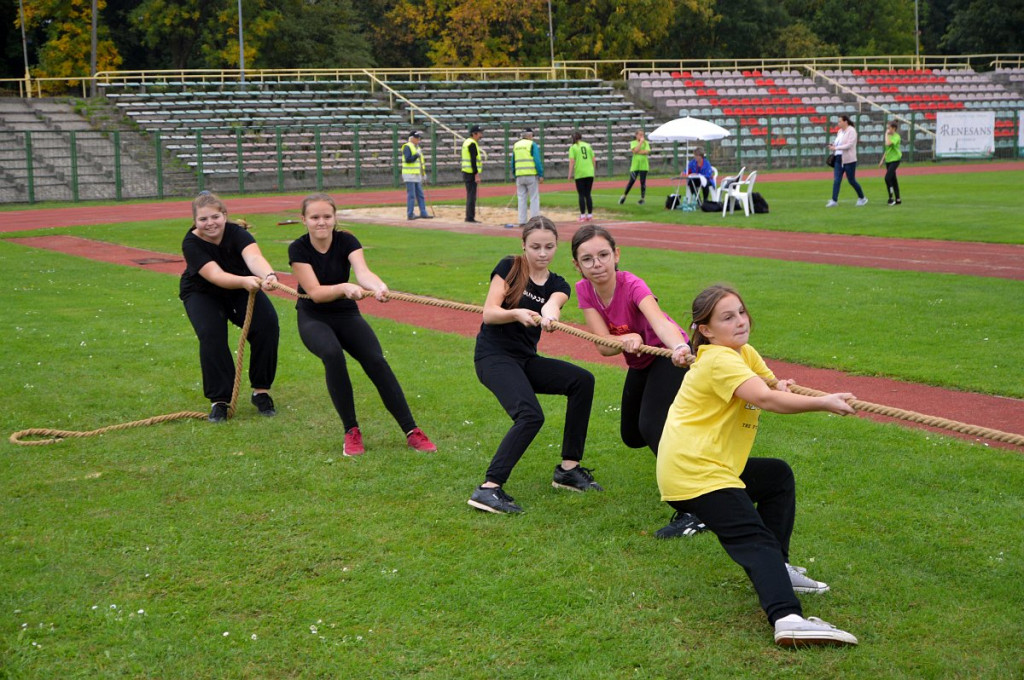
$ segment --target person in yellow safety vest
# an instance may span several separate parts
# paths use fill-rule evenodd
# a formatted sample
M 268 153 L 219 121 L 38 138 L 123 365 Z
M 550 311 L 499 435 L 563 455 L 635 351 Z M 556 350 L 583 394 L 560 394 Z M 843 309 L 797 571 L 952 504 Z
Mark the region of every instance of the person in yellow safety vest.
M 427 214 L 423 184 L 425 172 L 425 161 L 419 145 L 423 134 L 418 131 L 413 131 L 402 148 L 402 177 L 407 189 L 407 220 L 432 218 Z M 414 215 L 414 208 L 417 203 L 419 208 L 419 216 Z
M 478 125 L 474 125 L 469 129 L 470 135 L 463 143 L 461 154 L 461 169 L 467 195 L 465 221 L 471 223 L 478 223 L 475 218 L 477 190 L 481 175 L 483 155 L 478 144 L 483 132 L 482 128 Z
M 528 218 L 540 216 L 539 184 L 544 182 L 543 164 L 540 146 L 533 141 L 533 132 L 530 127 L 523 130 L 522 138 L 513 145 L 513 164 L 517 195 L 519 226 L 525 225 Z

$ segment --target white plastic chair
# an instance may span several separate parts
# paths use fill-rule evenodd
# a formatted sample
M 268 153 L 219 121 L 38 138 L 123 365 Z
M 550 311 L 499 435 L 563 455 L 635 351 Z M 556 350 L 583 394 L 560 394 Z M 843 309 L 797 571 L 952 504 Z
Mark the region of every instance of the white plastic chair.
M 745 216 L 749 217 L 753 210 L 752 196 L 757 174 L 757 170 L 750 173 L 747 179 L 732 184 L 726 188 L 726 194 L 723 203 L 723 216 L 734 211 L 734 201 L 743 205 Z
M 744 166 L 734 176 L 725 176 L 719 183 L 717 175 L 717 168 L 715 171 L 715 186 L 710 188 L 709 198 L 714 202 L 720 202 L 724 194 L 724 187 L 735 183 L 741 181 L 746 168 Z

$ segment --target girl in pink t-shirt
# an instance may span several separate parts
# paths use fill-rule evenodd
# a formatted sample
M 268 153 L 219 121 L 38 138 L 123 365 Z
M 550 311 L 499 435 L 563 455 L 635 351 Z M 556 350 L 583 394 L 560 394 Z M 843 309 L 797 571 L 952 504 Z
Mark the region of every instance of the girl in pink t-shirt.
M 620 254 L 610 231 L 597 225 L 585 225 L 578 230 L 571 241 L 574 265 L 584 278 L 576 283 L 578 305 L 583 311 L 588 330 L 596 335 L 621 341 L 621 349 L 596 345 L 601 355 L 610 356 L 623 353 L 628 368 L 621 400 L 621 440 L 631 448 L 649 447 L 655 456 L 669 408 L 682 383 L 686 368 L 692 359 L 686 334 L 659 306 L 657 299 L 643 280 L 629 272 L 617 270 Z M 655 533 L 661 538 L 691 535 L 704 529 L 703 524 L 691 513 L 677 513 L 670 524 Z M 641 344 L 674 349 L 671 358 L 637 353 Z

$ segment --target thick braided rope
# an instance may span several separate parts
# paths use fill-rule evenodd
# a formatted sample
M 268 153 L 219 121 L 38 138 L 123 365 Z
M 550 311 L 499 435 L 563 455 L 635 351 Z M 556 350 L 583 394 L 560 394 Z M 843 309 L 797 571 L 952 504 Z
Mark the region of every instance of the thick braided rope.
M 43 445 L 59 442 L 66 438 L 85 438 L 110 432 L 186 419 L 205 419 L 209 416 L 204 412 L 191 411 L 182 411 L 104 427 L 88 431 L 77 431 L 42 428 L 32 428 L 18 431 L 10 435 L 9 441 L 14 444 L 26 446 Z M 236 354 L 235 378 L 230 402 L 228 406 L 228 417 L 234 416 L 240 385 L 245 344 L 250 327 L 256 292 L 250 291 L 245 316 Z M 24 440 L 25 437 L 45 437 L 45 439 Z
M 1024 447 L 1024 435 L 1016 434 L 898 408 L 855 399 L 847 401 L 857 411 L 876 414 L 991 440 Z M 403 301 L 482 314 L 484 307 L 440 299 L 390 291 L 387 298 Z M 608 347 L 621 349 L 621 342 L 599 336 L 561 322 L 555 322 L 551 325 L 558 330 L 582 339 Z M 642 353 L 666 357 L 670 357 L 672 353 L 670 349 L 641 345 L 638 351 Z M 792 384 L 788 387 L 791 392 L 808 396 L 822 396 L 828 393 Z M 297 293 L 277 283 L 279 288 L 297 295 Z M 364 291 L 363 297 L 373 296 L 371 292 Z M 768 381 L 770 386 L 774 386 L 774 381 Z

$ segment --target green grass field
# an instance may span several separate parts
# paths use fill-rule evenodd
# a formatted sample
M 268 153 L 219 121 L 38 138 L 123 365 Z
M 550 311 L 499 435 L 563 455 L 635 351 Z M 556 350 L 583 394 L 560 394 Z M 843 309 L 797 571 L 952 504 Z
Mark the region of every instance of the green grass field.
M 764 414 L 755 454 L 786 458 L 798 476 L 798 515 L 792 558 L 833 587 L 827 595 L 802 597 L 806 611 L 854 632 L 862 643 L 857 648 L 789 651 L 776 648 L 748 580 L 710 535 L 664 542 L 651 537 L 671 513 L 658 498 L 650 452 L 625 449 L 617 437 L 621 368 L 587 363 L 598 379 L 586 461 L 607 492 L 579 496 L 549 487 L 557 456 L 563 403 L 545 397 L 548 422 L 506 487 L 528 511 L 521 517 L 484 516 L 464 504 L 509 422 L 494 398 L 476 381 L 471 360 L 473 339 L 371 319 L 420 424 L 441 448 L 434 456 L 412 453 L 361 371 L 351 370 L 368 454 L 354 461 L 341 456 L 341 426 L 326 394 L 321 365 L 298 341 L 292 302 L 275 299 L 282 328 L 276 419 L 261 419 L 247 402 L 225 427 L 192 420 L 35 448 L 6 445 L 1 459 L 0 678 L 158 677 L 163 678 L 1004 678 L 1024 675 L 1023 569 L 1024 465 L 1020 453 L 860 419 Z M 628 248 L 622 265 L 644 276 L 679 321 L 698 287 L 722 279 L 738 285 L 756 317 L 752 343 L 768 357 L 1020 398 L 1024 380 L 1018 363 L 1024 284 L 996 279 L 859 269 Z M 3 432 L 38 426 L 83 430 L 178 410 L 203 410 L 194 335 L 178 299 L 175 277 L 29 249 L 0 239 L 0 257 L 9 285 L 3 289 Z M 514 239 L 352 224 L 372 266 L 393 288 L 480 304 L 495 259 L 515 248 Z M 64 232 L 176 254 L 187 224 L 138 222 L 10 235 Z M 950 189 L 945 178 L 921 178 L 913 189 L 928 211 L 906 209 L 898 226 L 914 233 L 936 229 L 933 211 Z M 286 245 L 302 226 L 278 227 L 269 215 L 251 218 L 263 251 L 278 268 L 286 268 Z M 822 182 L 765 185 L 774 212 L 792 201 L 818 202 Z M 1020 242 L 1019 222 L 994 212 L 986 241 Z M 957 193 L 989 206 L 982 184 Z M 873 203 L 863 212 L 872 224 L 888 214 Z M 842 211 L 829 229 L 857 229 Z M 569 274 L 567 246 L 555 270 Z

